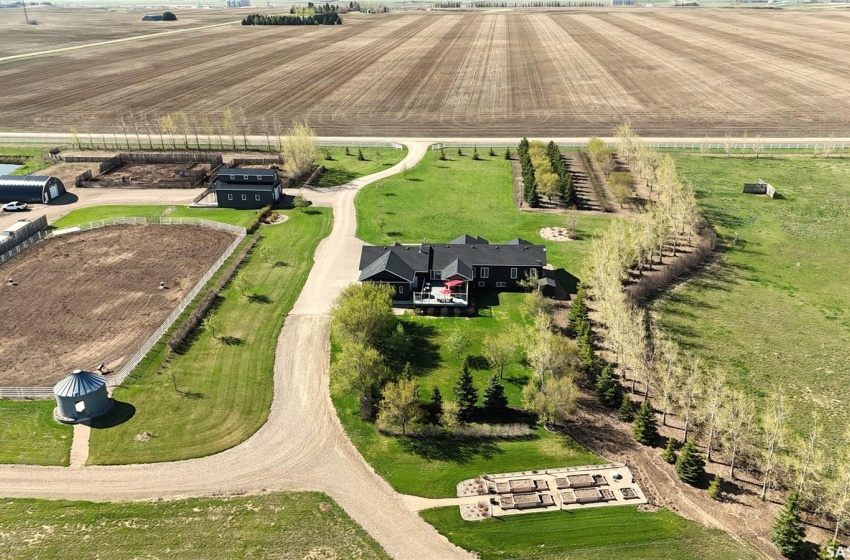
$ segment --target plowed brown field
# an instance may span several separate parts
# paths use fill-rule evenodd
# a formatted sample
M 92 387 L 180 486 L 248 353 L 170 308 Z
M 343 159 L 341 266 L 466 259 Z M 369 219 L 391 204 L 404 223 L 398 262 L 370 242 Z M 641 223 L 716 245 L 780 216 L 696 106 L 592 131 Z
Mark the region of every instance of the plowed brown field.
M 103 362 L 116 371 L 157 328 L 234 239 L 230 233 L 194 226 L 117 226 L 68 235 L 41 242 L 0 267 L 0 316 L 3 326 L 3 337 L 0 346 L 0 386 L 50 386 L 76 368 L 91 369 Z M 6 283 L 8 276 L 17 281 L 16 287 Z M 165 281 L 169 289 L 159 290 L 160 281 Z
M 642 134 L 660 136 L 710 135 L 821 136 L 846 134 L 850 123 L 850 70 L 845 63 L 850 40 L 850 12 L 731 9 L 605 9 L 499 10 L 472 12 L 417 12 L 345 16 L 342 27 L 223 27 L 0 63 L 0 129 L 65 132 L 73 124 L 79 131 L 114 132 L 117 117 L 148 112 L 148 123 L 156 116 L 181 109 L 196 117 L 209 115 L 215 125 L 225 105 L 244 110 L 251 133 L 262 134 L 273 117 L 288 122 L 305 116 L 321 135 L 506 136 L 525 134 L 572 136 L 609 132 L 627 116 Z M 10 52 L 12 37 L 0 32 L 0 52 Z

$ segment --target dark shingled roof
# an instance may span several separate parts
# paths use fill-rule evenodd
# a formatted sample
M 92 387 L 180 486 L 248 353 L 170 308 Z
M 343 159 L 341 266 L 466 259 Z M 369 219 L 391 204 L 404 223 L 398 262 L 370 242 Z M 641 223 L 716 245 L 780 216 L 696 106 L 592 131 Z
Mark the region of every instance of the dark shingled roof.
M 473 266 L 501 266 L 534 267 L 547 265 L 545 246 L 532 244 L 520 239 L 516 239 L 502 245 L 488 244 L 485 240 L 471 236 L 462 236 L 469 240 L 475 239 L 477 243 L 423 244 L 419 247 L 396 244 L 389 246 L 363 246 L 359 267 L 361 271 L 360 280 L 367 279 L 385 270 L 396 276 L 412 281 L 415 272 L 440 271 L 442 280 L 458 275 L 471 280 Z
M 457 276 L 467 280 L 472 280 L 472 269 L 469 265 L 458 259 L 455 259 L 441 271 L 441 280 L 449 280 Z
M 464 234 L 457 238 L 450 241 L 449 240 L 449 244 L 475 244 L 482 245 L 489 244 L 487 240 L 481 237 L 477 237 Z
M 223 189 L 247 190 L 266 189 L 271 189 L 278 185 L 279 181 L 276 170 L 272 169 L 248 169 L 220 168 L 216 178 L 216 187 Z
M 532 243 L 528 241 L 521 238 L 515 238 L 505 243 L 507 244 L 505 245 L 533 245 Z

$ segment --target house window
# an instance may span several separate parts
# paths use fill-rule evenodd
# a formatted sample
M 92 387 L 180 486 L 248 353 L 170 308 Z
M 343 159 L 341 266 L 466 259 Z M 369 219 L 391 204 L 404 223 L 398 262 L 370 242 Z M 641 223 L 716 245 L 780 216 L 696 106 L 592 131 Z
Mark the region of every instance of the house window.
M 496 282 L 496 286 L 497 288 L 501 288 L 506 287 L 506 282 Z
M 248 179 L 249 181 L 249 176 L 247 175 L 243 175 L 243 179 L 247 181 Z
M 233 194 L 228 194 L 227 196 L 227 200 L 233 200 Z
M 431 280 L 436 279 L 437 275 L 437 271 L 433 270 L 430 270 L 430 278 L 433 279 Z
M 518 269 L 516 268 L 511 268 L 510 273 L 510 278 L 513 279 L 517 279 L 518 275 Z
M 247 200 L 247 197 L 244 193 L 242 196 L 242 200 L 245 201 Z
M 261 200 L 261 196 L 259 194 L 255 195 L 255 201 L 259 201 Z
M 231 180 L 235 180 L 235 175 L 231 175 L 229 176 Z
M 475 269 L 476 271 L 475 267 L 473 267 L 471 268 L 472 272 L 472 279 L 475 279 Z
M 399 294 L 403 294 L 404 292 L 404 287 L 403 285 L 399 285 L 397 289 L 397 290 Z
M 479 286 L 477 287 L 483 287 L 485 286 L 485 282 L 481 281 L 479 281 L 477 285 Z
M 481 279 L 485 279 L 489 278 L 489 267 L 481 267 Z

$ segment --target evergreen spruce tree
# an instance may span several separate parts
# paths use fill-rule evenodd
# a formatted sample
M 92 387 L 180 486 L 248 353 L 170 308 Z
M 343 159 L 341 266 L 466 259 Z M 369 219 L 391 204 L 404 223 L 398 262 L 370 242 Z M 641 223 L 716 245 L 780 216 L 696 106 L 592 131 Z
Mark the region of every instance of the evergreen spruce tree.
M 621 405 L 623 398 L 622 388 L 619 382 L 615 376 L 612 367 L 609 365 L 603 368 L 596 382 L 596 394 L 602 404 L 609 408 L 617 408 Z
M 692 485 L 699 481 L 704 476 L 705 472 L 704 467 L 705 463 L 702 457 L 697 450 L 693 440 L 689 440 L 684 446 L 675 464 L 675 469 L 677 474 L 681 480 Z
M 674 438 L 670 437 L 667 441 L 667 444 L 663 453 L 661 458 L 670 464 L 675 464 L 677 460 L 676 447 L 676 442 Z
M 438 423 L 443 412 L 443 400 L 439 388 L 435 386 L 433 390 L 432 397 L 428 406 L 431 420 L 434 424 Z
M 774 522 L 771 533 L 771 540 L 782 555 L 789 558 L 793 558 L 798 556 L 802 550 L 804 539 L 804 530 L 801 523 L 800 516 L 799 496 L 797 492 L 793 492 L 786 498 L 784 507 L 780 512 Z
M 720 500 L 721 496 L 721 491 L 722 479 L 717 473 L 710 483 L 707 491 L 710 498 L 716 500 Z
M 497 375 L 490 376 L 490 378 L 484 394 L 483 406 L 486 413 L 492 416 L 503 414 L 508 410 L 508 400 L 505 394 L 503 386 L 499 383 Z
M 458 156 L 462 156 L 464 155 L 462 149 L 462 147 L 458 147 L 457 150 L 457 154 Z
M 358 148 L 358 152 L 357 157 L 358 161 L 365 161 L 365 157 L 363 153 L 361 148 Z
M 351 156 L 350 148 L 347 145 L 345 148 L 345 155 L 347 156 Z
M 587 322 L 587 317 L 588 311 L 586 303 L 587 293 L 587 289 L 583 283 L 579 283 L 577 291 L 572 303 L 568 316 L 568 329 L 574 334 L 578 334 L 580 330 L 580 322 Z
M 495 157 L 496 155 L 496 154 L 492 146 L 491 146 L 489 150 L 489 157 Z
M 647 445 L 652 445 L 656 440 L 658 436 L 656 420 L 648 399 L 645 399 L 641 405 L 635 417 L 632 432 L 635 439 L 642 444 Z
M 468 357 L 463 360 L 462 370 L 458 378 L 454 388 L 454 393 L 460 409 L 459 418 L 464 422 L 470 422 L 473 416 L 478 397 L 478 393 L 473 384 L 473 379 L 470 370 Z
M 633 404 L 630 398 L 624 397 L 620 406 L 617 413 L 617 418 L 622 421 L 627 422 L 631 422 L 633 418 L 634 413 L 634 409 Z
M 511 152 L 509 147 L 505 149 L 504 159 L 509 160 L 511 159 Z
M 441 146 L 440 151 L 440 155 L 438 159 L 441 161 L 445 161 L 446 159 L 445 150 Z
M 477 161 L 481 159 L 480 158 L 477 148 L 477 146 L 474 146 L 473 154 L 473 158 L 472 159 Z

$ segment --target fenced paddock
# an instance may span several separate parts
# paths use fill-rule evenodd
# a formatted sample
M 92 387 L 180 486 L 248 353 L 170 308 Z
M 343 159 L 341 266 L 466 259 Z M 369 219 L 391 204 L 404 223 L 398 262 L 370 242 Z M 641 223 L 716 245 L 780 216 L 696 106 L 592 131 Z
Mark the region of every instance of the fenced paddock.
M 37 219 L 32 221 L 26 226 L 17 232 L 14 237 L 0 241 L 0 264 L 4 263 L 45 236 L 45 233 L 41 231 L 48 226 L 46 216 L 42 216 Z
M 202 219 L 166 217 L 151 221 L 141 218 L 116 218 L 85 223 L 73 228 L 80 232 L 56 237 L 29 250 L 25 256 L 4 266 L 4 271 L 23 279 L 17 286 L 0 285 L 0 315 L 10 319 L 3 324 L 8 336 L 0 353 L 0 392 L 0 398 L 48 398 L 52 396 L 50 386 L 74 367 L 92 368 L 102 361 L 113 371 L 106 379 L 112 387 L 123 382 L 197 295 L 245 237 L 245 228 Z M 62 278 L 63 282 L 40 282 L 38 278 Z M 166 283 L 167 289 L 158 288 L 161 281 Z M 154 227 L 159 224 L 174 226 L 166 228 Z M 85 262 L 89 265 L 81 268 L 78 262 Z M 11 313 L 13 303 L 17 313 Z

